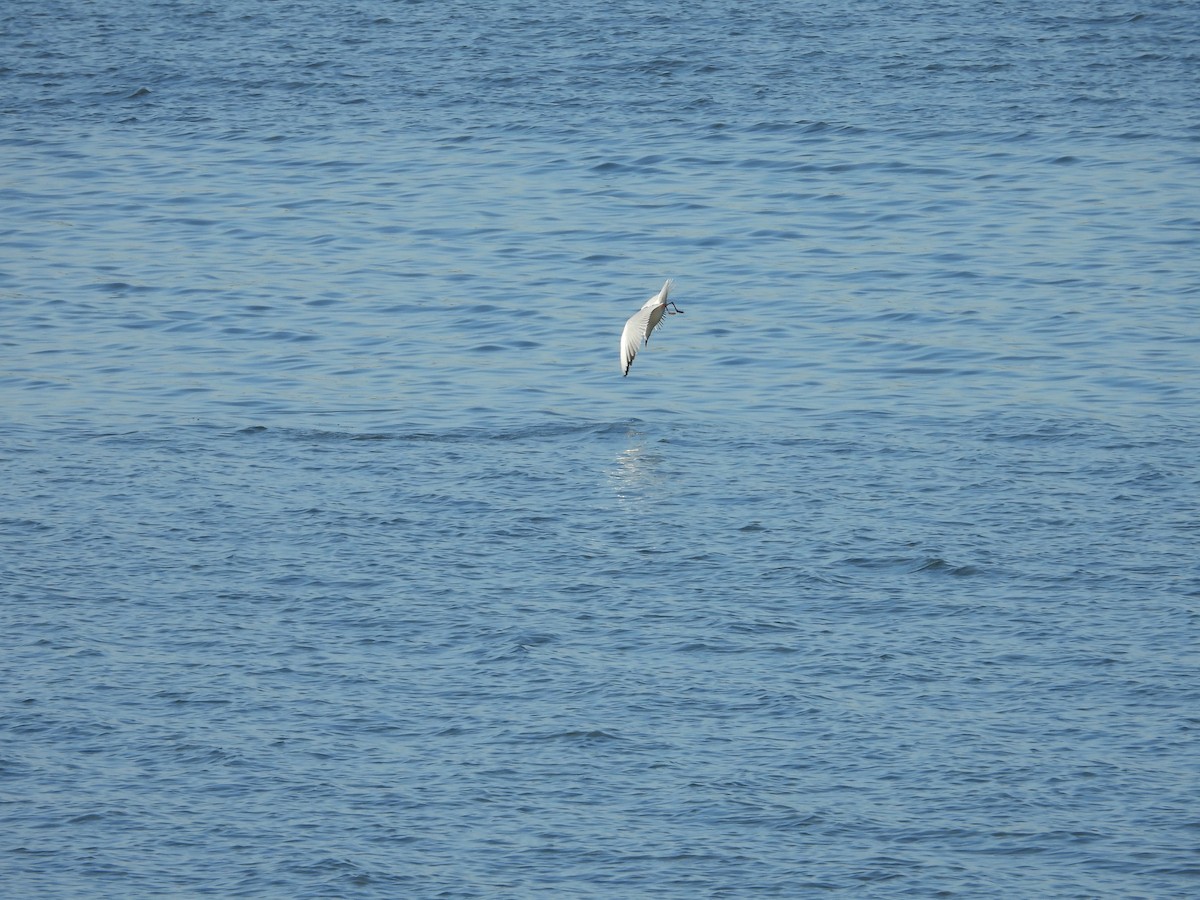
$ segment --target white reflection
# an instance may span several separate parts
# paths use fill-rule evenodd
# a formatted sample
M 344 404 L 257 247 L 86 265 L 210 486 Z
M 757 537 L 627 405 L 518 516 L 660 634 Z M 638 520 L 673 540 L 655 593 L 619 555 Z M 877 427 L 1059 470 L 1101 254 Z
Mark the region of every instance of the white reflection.
M 632 430 L 628 433 L 631 440 L 630 446 L 618 453 L 615 460 L 615 467 L 609 472 L 617 495 L 622 501 L 637 499 L 644 495 L 648 487 L 661 479 L 664 455 L 654 450 L 647 450 L 645 435 Z

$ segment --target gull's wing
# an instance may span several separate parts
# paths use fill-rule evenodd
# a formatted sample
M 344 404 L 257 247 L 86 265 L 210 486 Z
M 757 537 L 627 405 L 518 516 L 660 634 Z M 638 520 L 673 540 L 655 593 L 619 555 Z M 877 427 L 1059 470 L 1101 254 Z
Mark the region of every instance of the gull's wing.
M 627 376 L 630 367 L 639 350 L 639 346 L 646 344 L 651 333 L 661 324 L 664 314 L 664 307 L 651 305 L 658 300 L 656 296 L 630 317 L 625 324 L 621 338 L 621 366 L 623 375 Z
M 620 344 L 621 366 L 623 375 L 627 376 L 630 367 L 639 350 L 639 345 L 644 344 L 646 328 L 649 320 L 651 309 L 642 308 L 635 313 L 627 320 L 623 330 Z

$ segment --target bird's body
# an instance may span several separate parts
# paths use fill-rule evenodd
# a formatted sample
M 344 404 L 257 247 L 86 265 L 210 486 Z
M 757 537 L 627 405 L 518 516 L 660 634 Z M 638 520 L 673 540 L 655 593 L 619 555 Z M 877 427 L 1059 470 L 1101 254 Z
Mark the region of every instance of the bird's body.
M 662 322 L 664 315 L 681 313 L 673 303 L 667 300 L 673 282 L 668 279 L 658 293 L 645 302 L 642 307 L 627 320 L 622 333 L 620 345 L 621 368 L 624 376 L 628 375 L 629 369 L 641 346 L 645 346 L 651 334 Z

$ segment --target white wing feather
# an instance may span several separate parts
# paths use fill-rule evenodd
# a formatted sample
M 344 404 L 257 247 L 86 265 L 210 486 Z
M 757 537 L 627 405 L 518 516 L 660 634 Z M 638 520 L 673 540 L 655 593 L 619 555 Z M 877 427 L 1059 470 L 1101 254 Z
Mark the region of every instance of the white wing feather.
M 630 317 L 625 324 L 621 338 L 621 366 L 623 375 L 627 375 L 631 365 L 638 352 L 640 345 L 644 344 L 647 339 L 647 328 L 652 310 L 644 307 Z

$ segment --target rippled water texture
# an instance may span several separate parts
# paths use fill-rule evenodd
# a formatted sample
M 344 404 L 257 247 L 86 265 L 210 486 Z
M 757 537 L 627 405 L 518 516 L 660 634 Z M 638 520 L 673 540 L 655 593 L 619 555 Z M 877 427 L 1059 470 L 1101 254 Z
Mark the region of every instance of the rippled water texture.
M 1194 8 L 1184 3 L 607 3 L 9 3 L 0 10 L 0 878 L 11 896 L 518 897 L 522 896 L 1185 897 L 1197 894 L 1200 442 L 1200 42 Z M 679 308 L 621 378 L 620 326 L 670 276 Z

